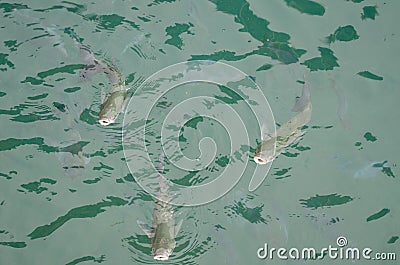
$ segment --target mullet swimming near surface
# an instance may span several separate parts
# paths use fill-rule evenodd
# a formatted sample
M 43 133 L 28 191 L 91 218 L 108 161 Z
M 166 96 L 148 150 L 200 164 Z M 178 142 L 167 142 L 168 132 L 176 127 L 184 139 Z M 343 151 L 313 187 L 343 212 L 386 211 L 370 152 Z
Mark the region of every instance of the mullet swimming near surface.
M 284 151 L 284 148 L 298 141 L 304 134 L 302 127 L 308 123 L 311 119 L 312 106 L 311 104 L 310 89 L 308 84 L 304 79 L 304 84 L 302 89 L 302 93 L 301 97 L 297 97 L 295 105 L 292 109 L 293 112 L 297 112 L 298 113 L 294 116 L 287 122 L 281 126 L 276 131 L 276 136 L 265 136 L 261 132 L 261 142 L 258 146 L 255 152 L 254 159 L 256 163 L 261 165 L 266 164 L 273 161 L 276 157 Z

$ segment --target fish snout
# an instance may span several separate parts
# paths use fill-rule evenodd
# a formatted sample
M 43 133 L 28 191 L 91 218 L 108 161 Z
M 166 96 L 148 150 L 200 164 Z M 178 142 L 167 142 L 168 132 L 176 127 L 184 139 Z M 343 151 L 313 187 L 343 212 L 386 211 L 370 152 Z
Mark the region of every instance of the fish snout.
M 265 159 L 260 156 L 254 156 L 254 161 L 258 164 L 263 165 L 268 163 L 268 160 Z
M 101 118 L 100 117 L 99 122 L 101 125 L 106 126 L 114 122 L 114 121 L 107 118 Z
M 168 249 L 166 249 L 160 248 L 162 249 L 157 249 L 154 254 L 154 258 L 155 260 L 159 260 L 163 261 L 168 260 L 170 255 L 172 251 Z
M 275 159 L 275 156 L 269 152 L 263 151 L 261 152 L 256 152 L 253 159 L 256 163 L 260 165 L 264 165 L 271 162 Z

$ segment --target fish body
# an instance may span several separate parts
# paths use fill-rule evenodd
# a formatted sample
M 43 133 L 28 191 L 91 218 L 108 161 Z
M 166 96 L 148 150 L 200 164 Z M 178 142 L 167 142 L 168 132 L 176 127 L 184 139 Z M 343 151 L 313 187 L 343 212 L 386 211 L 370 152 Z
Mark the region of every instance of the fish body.
M 101 108 L 99 114 L 99 123 L 105 126 L 114 123 L 117 118 L 119 114 L 125 106 L 128 98 L 127 95 L 127 88 L 125 84 L 125 80 L 119 70 L 114 66 L 110 64 L 100 60 L 96 59 L 94 54 L 88 46 L 81 44 L 80 49 L 82 59 L 85 64 L 84 68 L 79 72 L 79 76 L 81 80 L 85 80 L 90 79 L 90 77 L 98 73 L 105 73 L 111 85 L 111 88 L 107 97 L 102 95 L 102 103 Z
M 172 206 L 168 203 L 171 199 L 168 194 L 168 184 L 166 178 L 160 173 L 159 176 L 159 193 L 157 197 L 156 203 L 153 214 L 153 220 L 152 227 L 147 226 L 147 225 L 140 221 L 136 221 L 140 227 L 146 234 L 151 240 L 151 247 L 154 259 L 159 260 L 168 260 L 174 249 L 176 245 L 175 238 L 179 231 L 182 224 L 182 219 L 176 226 L 174 219 L 174 212 Z M 158 172 L 162 172 L 161 167 L 163 170 L 163 162 L 160 161 L 161 166 Z
M 309 85 L 305 82 L 303 86 L 302 92 L 302 96 L 296 99 L 296 103 L 292 110 L 293 111 L 298 113 L 284 124 L 276 130 L 276 136 L 269 136 L 268 139 L 262 139 L 262 142 L 258 146 L 255 152 L 254 161 L 258 164 L 266 164 L 273 161 L 276 157 L 284 151 L 284 148 L 296 142 L 304 135 L 304 131 L 302 131 L 302 127 L 306 124 L 311 120 L 311 116 L 312 108 L 310 97 L 310 90 Z M 275 152 L 273 151 L 275 146 Z M 262 138 L 264 137 L 262 134 Z
M 125 80 L 117 69 L 113 67 L 108 67 L 105 72 L 112 85 L 109 93 L 107 97 L 102 96 L 102 103 L 101 108 L 99 114 L 99 123 L 105 126 L 115 122 L 119 114 L 124 108 L 126 104 L 128 99 L 127 92 L 127 88 L 125 84 Z
M 75 178 L 79 176 L 83 175 L 86 166 L 90 161 L 90 159 L 84 151 L 83 147 L 88 143 L 80 141 L 72 144 L 68 146 L 59 147 L 56 156 L 62 165 L 65 175 Z M 74 152 L 68 151 L 71 146 L 81 149 Z

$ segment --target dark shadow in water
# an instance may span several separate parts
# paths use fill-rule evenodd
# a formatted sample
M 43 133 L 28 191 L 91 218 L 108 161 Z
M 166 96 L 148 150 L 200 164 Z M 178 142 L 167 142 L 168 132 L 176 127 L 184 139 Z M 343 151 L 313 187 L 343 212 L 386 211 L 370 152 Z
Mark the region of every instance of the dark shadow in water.
M 349 196 L 345 196 L 339 195 L 335 193 L 336 194 L 324 195 L 317 195 L 308 199 L 300 199 L 301 204 L 305 206 L 303 207 L 315 209 L 319 208 L 328 207 L 345 204 L 353 200 L 354 199 Z

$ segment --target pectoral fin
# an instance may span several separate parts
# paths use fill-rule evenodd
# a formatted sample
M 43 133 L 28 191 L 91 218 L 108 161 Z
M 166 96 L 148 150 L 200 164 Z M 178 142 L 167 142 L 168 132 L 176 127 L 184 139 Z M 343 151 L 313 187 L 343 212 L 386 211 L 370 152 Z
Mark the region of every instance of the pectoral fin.
M 304 83 L 302 90 L 302 94 L 301 97 L 296 97 L 296 101 L 294 106 L 292 109 L 293 112 L 300 112 L 304 110 L 310 103 L 310 89 L 308 84 L 305 80 Z
M 261 141 L 265 141 L 266 140 L 273 137 L 273 136 L 268 130 L 267 126 L 264 124 L 262 124 L 261 129 Z
M 174 233 L 174 237 L 176 237 L 179 232 L 179 231 L 181 228 L 183 221 L 184 220 L 180 220 L 175 226 Z
M 137 220 L 137 223 L 138 225 L 149 238 L 153 238 L 154 237 L 154 233 L 152 232 L 152 228 L 147 224 L 144 223 L 144 222 Z
M 252 192 L 258 188 L 262 183 L 267 176 L 268 175 L 264 173 L 267 172 L 268 172 L 272 164 L 272 162 L 270 162 L 266 164 L 261 166 L 257 166 L 252 178 L 250 181 L 248 188 L 249 191 Z
M 296 97 L 296 101 L 294 107 L 292 108 L 292 112 L 300 112 L 305 109 L 305 107 L 307 103 L 307 102 L 304 101 L 303 98 L 299 97 Z

